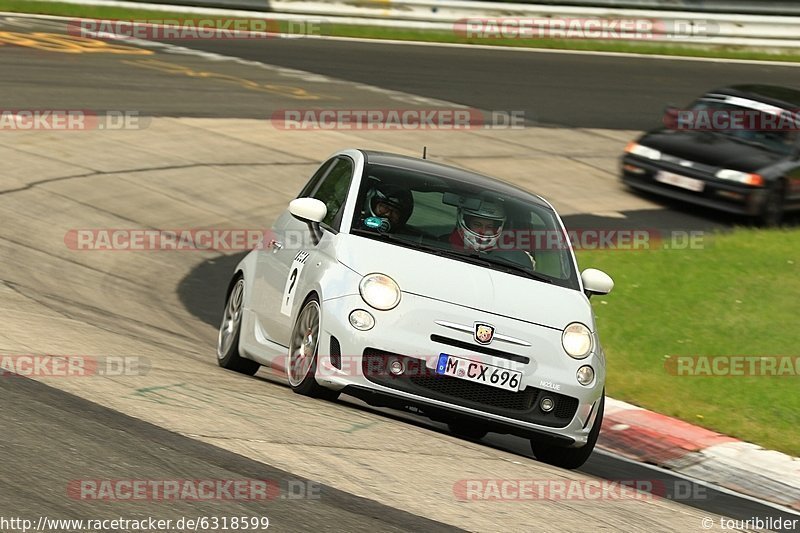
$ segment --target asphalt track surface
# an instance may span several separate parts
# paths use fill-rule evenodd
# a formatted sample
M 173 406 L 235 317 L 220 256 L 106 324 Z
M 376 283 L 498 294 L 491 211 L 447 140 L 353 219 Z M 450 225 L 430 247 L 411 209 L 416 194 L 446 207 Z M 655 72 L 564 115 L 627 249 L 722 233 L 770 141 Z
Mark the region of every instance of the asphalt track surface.
M 658 125 L 665 104 L 685 105 L 710 88 L 734 84 L 761 83 L 800 87 L 800 67 L 776 65 L 609 56 L 506 49 L 469 49 L 420 44 L 410 46 L 313 38 L 276 38 L 237 40 L 191 40 L 171 41 L 175 45 L 317 74 L 487 110 L 522 110 L 530 122 L 567 127 L 645 130 Z M 44 100 L 45 104 L 102 106 L 107 102 L 127 104 L 144 112 L 169 116 L 264 117 L 269 108 L 280 103 L 274 99 L 267 100 L 232 84 L 222 88 L 188 86 L 177 82 L 166 84 L 140 69 L 137 75 L 104 70 L 99 77 L 79 75 L 69 60 L 55 71 L 47 65 L 26 72 L 27 78 L 4 81 L 25 91 L 15 91 L 12 101 L 30 106 Z M 51 90 L 58 84 L 80 90 L 63 92 Z M 340 94 L 334 87 L 331 95 L 338 105 Z
M 183 517 L 268 516 L 270 528 L 280 531 L 346 531 L 361 532 L 384 531 L 462 531 L 457 528 L 429 520 L 295 476 L 265 464 L 194 440 L 100 406 L 29 379 L 17 376 L 5 376 L 0 387 L 0 423 L 5 428 L 0 447 L 5 458 L 0 465 L 0 509 L 5 517 L 16 516 L 35 520 L 39 516 L 63 519 L 91 519 L 105 520 L 123 517 L 155 517 L 176 523 Z M 224 502 L 224 515 L 219 502 L 208 501 L 116 502 L 99 505 L 95 502 L 65 497 L 63 489 L 75 480 L 108 479 L 152 479 L 157 480 L 186 479 L 257 479 L 281 487 L 281 494 L 270 500 Z M 293 499 L 287 487 L 310 481 L 314 499 Z
M 753 66 L 478 50 L 472 52 L 430 47 L 398 47 L 369 43 L 336 43 L 310 39 L 259 43 L 191 43 L 194 47 L 426 96 L 486 109 L 524 109 L 541 122 L 571 126 L 633 129 L 647 127 L 665 101 L 684 101 L 709 86 L 766 76 L 773 82 L 796 77 L 794 68 Z M 286 479 L 290 473 L 148 424 L 39 383 L 20 378 L 6 378 L 0 388 L 2 425 L 13 428 L 0 441 L 4 454 L 0 508 L 7 515 L 59 513 L 61 517 L 86 515 L 86 503 L 67 499 L 59 488 L 70 479 L 93 477 L 207 478 L 240 477 Z M 232 117 L 261 117 L 290 100 L 273 87 L 256 94 L 240 82 L 243 78 L 260 83 L 253 69 L 217 64 L 213 70 L 225 84 L 199 83 L 198 77 L 180 70 L 180 75 L 164 76 L 165 71 L 131 63 L 152 58 L 132 56 L 124 60 L 96 55 L 87 63 L 82 54 L 71 56 L 4 45 L 0 50 L 0 64 L 5 72 L 18 73 L 0 83 L 4 108 L 130 108 L 156 115 Z M 443 530 L 449 527 L 323 486 L 324 502 L 272 502 L 269 518 L 289 530 Z M 216 327 L 224 284 L 238 256 L 233 255 L 202 263 L 185 276 L 176 289 L 185 308 L 202 323 Z M 739 518 L 789 515 L 747 500 L 712 491 L 709 497 L 683 502 L 700 509 Z M 582 472 L 610 479 L 673 479 L 611 457 L 595 454 Z M 490 435 L 485 445 L 529 457 L 524 441 Z M 340 106 L 353 88 L 324 82 L 323 101 Z M 146 510 L 163 518 L 204 514 L 201 507 Z M 381 417 L 401 418 L 414 425 L 440 432 L 442 427 L 403 414 L 379 411 Z M 119 516 L 123 512 L 144 510 L 134 507 L 101 509 L 108 516 Z M 226 508 L 227 515 L 254 510 L 243 502 L 240 508 Z M 196 74 L 200 67 L 187 58 L 181 64 Z M 355 403 L 350 409 L 376 412 Z M 91 507 L 92 517 L 98 517 L 98 506 Z M 675 224 L 685 228 L 678 213 Z
M 569 127 L 647 130 L 657 125 L 666 103 L 685 105 L 707 90 L 725 85 L 757 82 L 798 87 L 800 83 L 800 67 L 742 64 L 526 51 L 503 49 L 473 49 L 465 53 L 463 48 L 424 45 L 406 46 L 368 42 L 309 39 L 277 39 L 254 43 L 235 41 L 207 41 L 187 44 L 195 48 L 327 75 L 489 110 L 523 110 L 527 119 L 539 123 Z

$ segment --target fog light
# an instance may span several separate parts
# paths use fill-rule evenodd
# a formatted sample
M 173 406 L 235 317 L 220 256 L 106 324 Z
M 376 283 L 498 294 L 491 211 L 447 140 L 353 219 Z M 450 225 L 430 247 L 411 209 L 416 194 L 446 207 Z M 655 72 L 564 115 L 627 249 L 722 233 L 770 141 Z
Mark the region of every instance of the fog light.
M 398 376 L 404 372 L 404 366 L 401 360 L 395 359 L 390 362 L 389 367 L 389 372 L 393 375 Z
M 730 198 L 736 200 L 741 200 L 745 198 L 745 195 L 737 192 L 722 190 L 717 190 L 716 194 L 723 197 Z
M 375 323 L 373 316 L 368 311 L 359 309 L 351 312 L 349 316 L 349 320 L 352 326 L 357 329 L 363 331 L 371 329 Z
M 594 372 L 591 366 L 585 365 L 579 368 L 577 372 L 577 378 L 578 382 L 582 385 L 589 385 L 593 381 L 594 377 Z
M 553 400 L 549 397 L 544 397 L 540 402 L 540 407 L 543 412 L 549 412 L 553 410 L 554 406 L 555 405 Z
M 646 171 L 643 169 L 633 165 L 629 164 L 624 164 L 623 167 L 624 170 L 632 173 L 640 175 L 645 173 Z

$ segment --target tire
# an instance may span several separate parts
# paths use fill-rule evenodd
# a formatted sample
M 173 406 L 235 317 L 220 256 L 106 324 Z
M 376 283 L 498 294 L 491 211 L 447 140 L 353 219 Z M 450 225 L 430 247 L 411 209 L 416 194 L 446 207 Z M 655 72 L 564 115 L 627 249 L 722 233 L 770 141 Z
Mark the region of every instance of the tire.
M 762 211 L 759 217 L 759 222 L 761 226 L 769 228 L 780 226 L 783 220 L 784 214 L 784 193 L 785 187 L 780 179 L 768 190 Z
M 217 347 L 217 363 L 223 368 L 248 375 L 254 375 L 259 369 L 261 365 L 254 361 L 239 356 L 239 342 L 242 318 L 242 310 L 244 298 L 244 280 L 241 275 L 237 275 L 233 282 L 228 294 L 219 331 Z
M 488 430 L 487 430 L 477 422 L 471 422 L 467 420 L 448 421 L 448 428 L 453 435 L 470 440 L 480 440 L 488 434 Z
M 317 295 L 312 295 L 306 300 L 297 317 L 290 339 L 289 353 L 287 374 L 289 383 L 294 392 L 301 395 L 330 400 L 335 400 L 339 395 L 339 391 L 328 389 L 320 385 L 316 380 L 316 374 L 321 326 L 321 309 Z
M 576 469 L 583 465 L 589 458 L 596 444 L 599 435 L 604 412 L 605 395 L 603 391 L 603 395 L 599 406 L 599 410 L 593 426 L 589 434 L 586 445 L 580 448 L 570 448 L 555 446 L 533 440 L 531 442 L 532 449 L 534 456 L 540 461 L 555 466 L 566 469 Z

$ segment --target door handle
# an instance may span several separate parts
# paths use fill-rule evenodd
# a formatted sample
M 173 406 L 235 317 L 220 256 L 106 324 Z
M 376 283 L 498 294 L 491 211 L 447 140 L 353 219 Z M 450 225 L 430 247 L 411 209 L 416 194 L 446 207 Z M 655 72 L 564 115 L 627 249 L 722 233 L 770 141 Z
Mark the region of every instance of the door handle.
M 283 248 L 283 243 L 275 240 L 274 239 L 269 242 L 270 249 L 271 247 L 273 251 L 273 253 L 274 253 Z

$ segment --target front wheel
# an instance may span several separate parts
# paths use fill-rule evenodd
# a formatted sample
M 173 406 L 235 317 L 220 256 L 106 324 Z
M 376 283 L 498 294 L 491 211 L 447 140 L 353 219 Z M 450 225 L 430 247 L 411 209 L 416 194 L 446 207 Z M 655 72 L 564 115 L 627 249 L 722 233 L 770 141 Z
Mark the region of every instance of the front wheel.
M 244 280 L 240 275 L 236 279 L 228 295 L 218 336 L 217 351 L 217 360 L 220 367 L 249 375 L 254 375 L 260 367 L 260 363 L 239 356 L 239 344 L 244 298 Z
M 784 187 L 781 181 L 777 181 L 768 191 L 759 219 L 762 226 L 767 227 L 777 227 L 782 223 L 784 214 Z
M 289 356 L 288 381 L 294 392 L 302 395 L 333 400 L 339 396 L 339 392 L 320 386 L 315 377 L 317 366 L 319 343 L 319 337 L 321 330 L 321 310 L 319 302 L 316 296 L 312 296 L 306 301 L 298 315 L 292 332 L 289 349 Z
M 595 446 L 599 435 L 602 423 L 604 411 L 605 396 L 604 393 L 600 401 L 599 408 L 594 424 L 589 434 L 586 445 L 580 448 L 569 448 L 550 445 L 532 440 L 531 443 L 533 453 L 537 460 L 558 467 L 568 469 L 575 469 L 581 466 L 587 461 Z

